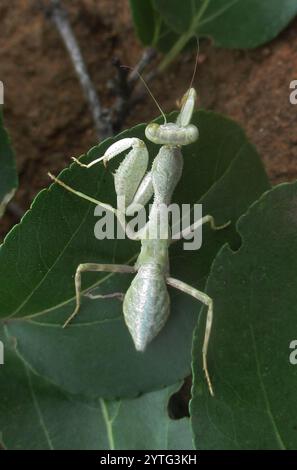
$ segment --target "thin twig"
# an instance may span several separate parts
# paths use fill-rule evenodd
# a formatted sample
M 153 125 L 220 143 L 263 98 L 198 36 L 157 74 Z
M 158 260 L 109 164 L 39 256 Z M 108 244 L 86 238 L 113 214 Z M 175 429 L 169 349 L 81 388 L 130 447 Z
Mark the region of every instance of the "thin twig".
M 116 100 L 112 108 L 113 124 L 113 128 L 115 132 L 119 132 L 123 126 L 125 120 L 135 105 L 144 98 L 143 89 L 140 93 L 137 86 L 139 76 L 148 65 L 152 62 L 156 55 L 156 51 L 151 48 L 146 48 L 143 52 L 139 61 L 130 73 L 127 67 L 123 66 L 119 60 L 120 59 L 114 59 L 113 64 L 116 68 L 117 72 L 117 76 L 116 80 L 113 80 L 111 85 L 113 93 L 117 96 Z M 154 73 L 149 77 L 144 77 L 147 82 L 154 78 Z
M 128 78 L 128 80 L 131 87 L 136 81 L 138 81 L 139 76 L 144 70 L 152 61 L 156 56 L 156 50 L 153 48 L 149 47 L 145 49 L 144 50 L 140 59 L 138 63 L 133 69 Z
M 80 82 L 91 111 L 96 131 L 99 139 L 103 139 L 112 135 L 113 132 L 111 120 L 108 112 L 102 108 L 97 92 L 93 83 L 90 78 L 88 71 L 79 46 L 68 19 L 66 11 L 61 4 L 60 0 L 51 0 L 48 13 L 60 34 L 71 58 L 75 70 Z
M 89 75 L 76 38 L 70 24 L 65 10 L 62 5 L 61 0 L 47 0 L 46 5 L 44 4 L 46 0 L 39 0 L 40 5 L 46 16 L 52 20 L 59 32 L 69 54 L 89 105 L 97 134 L 100 140 L 110 136 L 120 131 L 127 117 L 136 104 L 143 100 L 145 93 L 143 89 L 137 86 L 139 74 L 152 62 L 156 55 L 156 51 L 152 48 L 147 48 L 143 51 L 139 61 L 130 73 L 122 65 L 119 59 L 114 58 L 113 63 L 117 72 L 116 78 L 110 81 L 109 85 L 112 92 L 116 97 L 113 106 L 109 109 L 104 109 L 101 104 L 98 95 Z M 148 74 L 145 78 L 147 82 L 151 81 L 157 74 L 157 69 Z

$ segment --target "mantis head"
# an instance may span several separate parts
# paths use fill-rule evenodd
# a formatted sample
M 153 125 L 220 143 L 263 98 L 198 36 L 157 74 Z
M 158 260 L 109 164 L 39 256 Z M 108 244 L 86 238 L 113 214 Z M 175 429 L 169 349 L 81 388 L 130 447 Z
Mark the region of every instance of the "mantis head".
M 145 134 L 148 140 L 152 141 L 154 143 L 162 145 L 166 145 L 181 146 L 190 144 L 194 142 L 198 139 L 199 133 L 198 128 L 194 125 L 190 124 L 197 96 L 196 92 L 194 88 L 190 88 L 184 95 L 181 101 L 181 109 L 179 114 L 175 123 L 167 123 L 165 118 L 164 124 L 160 125 L 156 123 L 152 123 L 148 124 L 145 130 Z

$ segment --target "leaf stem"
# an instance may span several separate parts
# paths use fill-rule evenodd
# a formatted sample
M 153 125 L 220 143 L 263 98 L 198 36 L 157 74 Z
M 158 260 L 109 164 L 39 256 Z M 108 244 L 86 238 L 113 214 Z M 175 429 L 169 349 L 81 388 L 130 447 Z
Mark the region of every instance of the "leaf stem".
M 112 427 L 112 421 L 110 420 L 108 412 L 105 401 L 104 399 L 100 398 L 99 402 L 100 402 L 101 409 L 104 421 L 105 421 L 106 428 L 108 441 L 109 442 L 110 450 L 115 450 L 115 445 Z
M 163 72 L 181 51 L 185 46 L 190 39 L 197 34 L 196 32 L 199 26 L 200 21 L 209 5 L 210 0 L 205 0 L 202 5 L 197 14 L 193 19 L 191 23 L 188 31 L 181 35 L 179 39 L 178 39 L 162 61 L 159 66 L 158 69 L 159 72 Z

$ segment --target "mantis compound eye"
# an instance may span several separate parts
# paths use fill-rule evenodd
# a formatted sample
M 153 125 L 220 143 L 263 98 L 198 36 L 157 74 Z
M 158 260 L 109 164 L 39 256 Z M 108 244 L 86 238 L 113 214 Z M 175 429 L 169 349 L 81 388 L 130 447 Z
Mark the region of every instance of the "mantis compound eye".
M 147 125 L 145 130 L 145 134 L 148 140 L 153 141 L 151 142 L 159 143 L 154 141 L 157 139 L 157 140 L 159 139 L 159 135 L 160 125 L 155 123 L 151 123 Z

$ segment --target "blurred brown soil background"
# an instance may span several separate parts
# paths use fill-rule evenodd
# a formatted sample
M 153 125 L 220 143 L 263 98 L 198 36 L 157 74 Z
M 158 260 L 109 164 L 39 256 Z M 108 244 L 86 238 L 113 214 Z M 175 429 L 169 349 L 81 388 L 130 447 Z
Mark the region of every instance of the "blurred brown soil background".
M 92 121 L 88 108 L 71 62 L 60 37 L 52 22 L 46 19 L 36 0 L 1 0 L 0 9 L 1 26 L 0 31 L 0 77 L 5 87 L 5 122 L 11 136 L 15 150 L 20 181 L 20 187 L 14 200 L 25 211 L 39 190 L 49 185 L 48 170 L 56 174 L 68 164 L 71 156 L 79 156 L 97 143 Z M 297 19 L 272 42 L 254 51 L 233 51 L 214 48 L 209 40 L 201 43 L 199 69 L 195 82 L 199 95 L 199 106 L 226 114 L 241 124 L 260 154 L 272 183 L 294 180 L 297 176 L 297 107 L 289 103 L 290 81 L 297 78 Z M 115 70 L 111 60 L 116 57 L 123 63 L 133 67 L 141 57 L 142 47 L 135 35 L 129 9 L 128 0 L 64 0 L 63 3 L 69 13 L 70 21 L 79 43 L 91 77 L 104 107 L 110 106 L 113 101 L 107 82 L 115 77 Z M 180 56 L 164 74 L 151 83 L 152 90 L 166 112 L 176 109 L 176 100 L 181 97 L 188 85 L 193 71 L 195 56 L 194 51 Z M 151 120 L 159 114 L 149 96 L 136 106 L 126 121 L 124 127 Z M 1 237 L 16 221 L 16 217 L 7 211 L 1 222 Z

